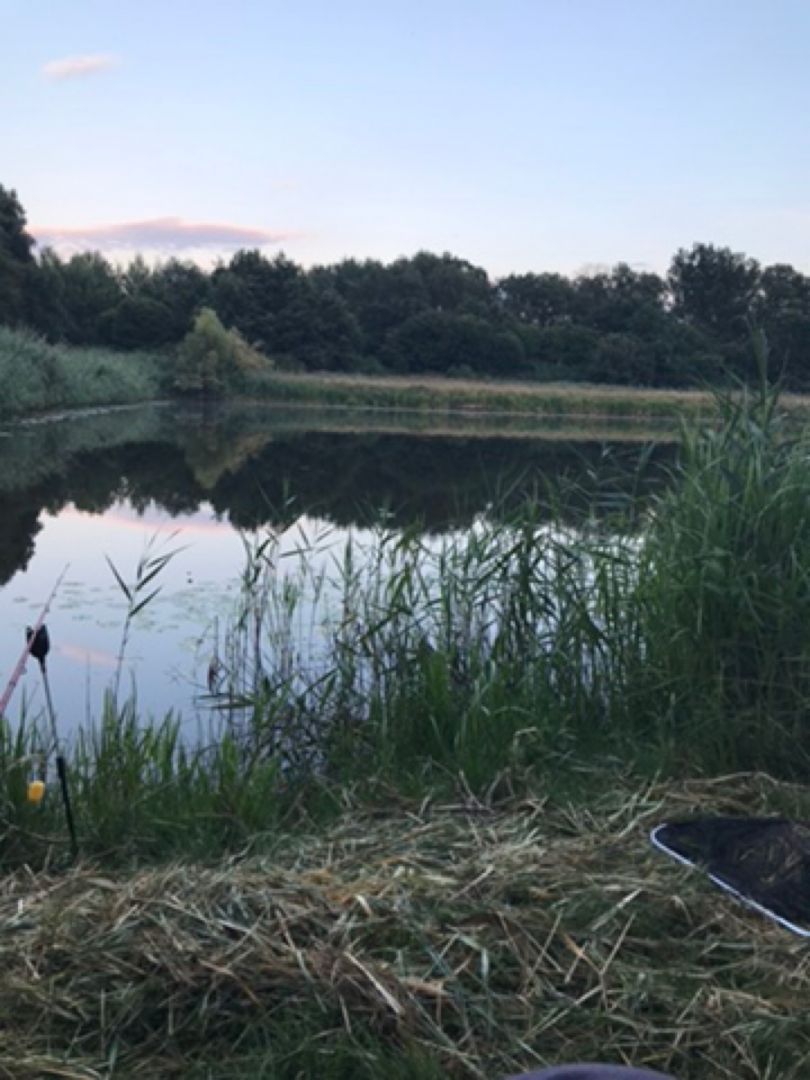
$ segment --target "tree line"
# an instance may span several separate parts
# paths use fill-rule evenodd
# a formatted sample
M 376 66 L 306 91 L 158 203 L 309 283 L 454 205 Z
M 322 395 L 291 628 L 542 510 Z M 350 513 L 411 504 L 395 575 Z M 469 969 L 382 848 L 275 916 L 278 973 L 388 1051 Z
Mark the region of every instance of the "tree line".
M 681 386 L 754 376 L 755 363 L 750 345 L 752 324 L 766 331 L 773 374 L 781 374 L 789 388 L 810 388 L 810 278 L 786 264 L 763 266 L 754 259 L 725 248 L 701 242 L 675 253 L 665 277 L 621 263 L 609 270 L 571 277 L 551 272 L 515 274 L 492 280 L 483 269 L 453 255 L 422 252 L 390 262 L 351 259 L 306 270 L 281 253 L 272 259 L 257 250 L 242 250 L 210 270 L 173 258 L 152 267 L 139 256 L 119 267 L 94 250 L 64 258 L 48 247 L 38 252 L 16 192 L 0 186 L 0 324 L 33 329 L 50 341 L 131 350 L 171 350 L 187 335 L 197 312 L 210 308 L 226 328 L 236 330 L 247 345 L 287 370 L 561 379 L 649 386 Z

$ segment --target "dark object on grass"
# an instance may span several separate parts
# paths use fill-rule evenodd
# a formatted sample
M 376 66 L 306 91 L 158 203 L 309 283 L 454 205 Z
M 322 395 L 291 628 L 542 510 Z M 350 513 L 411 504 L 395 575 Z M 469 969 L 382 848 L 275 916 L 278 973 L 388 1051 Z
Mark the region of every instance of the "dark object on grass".
M 715 884 L 791 931 L 805 937 L 810 937 L 810 823 L 780 818 L 743 818 L 717 817 L 662 824 L 650 833 L 653 844 L 682 863 L 704 869 Z
M 513 1076 L 510 1080 L 675 1080 L 670 1076 L 657 1072 L 629 1067 L 593 1063 L 591 1064 L 579 1064 L 563 1065 Z

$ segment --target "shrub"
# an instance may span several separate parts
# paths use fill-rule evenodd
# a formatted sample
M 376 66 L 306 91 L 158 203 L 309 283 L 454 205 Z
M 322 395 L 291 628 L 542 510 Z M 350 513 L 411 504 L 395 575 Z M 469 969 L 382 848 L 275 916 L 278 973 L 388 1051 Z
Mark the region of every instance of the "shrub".
M 272 365 L 267 358 L 247 344 L 238 332 L 224 327 L 214 311 L 204 307 L 195 318 L 191 329 L 183 340 L 178 350 L 173 387 L 179 393 L 212 396 L 224 394 L 244 384 L 247 376 L 269 370 Z

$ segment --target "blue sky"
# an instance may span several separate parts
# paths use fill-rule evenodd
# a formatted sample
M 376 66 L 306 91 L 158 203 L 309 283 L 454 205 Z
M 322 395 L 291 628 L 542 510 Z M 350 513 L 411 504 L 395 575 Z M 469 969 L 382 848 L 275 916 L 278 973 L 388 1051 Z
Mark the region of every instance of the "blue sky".
M 114 256 L 137 249 L 210 261 L 243 245 L 281 250 L 305 265 L 352 256 L 391 259 L 420 250 L 451 251 L 497 274 L 552 269 L 570 273 L 619 260 L 663 271 L 676 248 L 705 240 L 810 272 L 810 0 L 283 0 L 2 0 L 0 183 L 17 189 L 34 232 L 66 251 L 97 246 Z

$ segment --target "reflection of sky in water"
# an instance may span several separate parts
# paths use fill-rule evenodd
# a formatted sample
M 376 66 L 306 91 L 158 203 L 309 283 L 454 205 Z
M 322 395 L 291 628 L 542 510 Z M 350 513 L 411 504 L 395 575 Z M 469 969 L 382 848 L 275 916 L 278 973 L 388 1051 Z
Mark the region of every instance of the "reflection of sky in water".
M 102 515 L 83 513 L 69 506 L 56 516 L 41 514 L 35 553 L 27 569 L 16 574 L 0 592 L 0 685 L 2 689 L 24 644 L 25 627 L 35 622 L 66 562 L 70 565 L 47 618 L 52 644 L 48 667 L 57 715 L 66 729 L 99 714 L 104 691 L 113 683 L 127 602 L 104 557 L 109 556 L 128 585 L 134 580 L 137 563 L 153 537 L 152 554 L 180 548 L 149 588 L 161 585 L 161 592 L 133 621 L 121 682 L 122 698 L 135 684 L 141 716 L 161 717 L 172 707 L 189 719 L 196 715 L 195 695 L 204 691 L 207 667 L 213 647 L 215 616 L 225 625 L 235 609 L 245 557 L 244 541 L 228 522 L 216 519 L 209 507 L 176 518 L 151 506 L 142 516 L 122 501 Z M 38 666 L 32 662 L 16 690 L 8 715 L 18 717 L 24 699 L 35 713 L 45 706 Z M 281 538 L 280 553 L 290 552 L 325 532 L 316 521 L 301 517 Z M 279 561 L 279 573 L 293 573 L 297 559 Z M 331 529 L 325 546 L 333 546 L 345 535 Z M 332 556 L 325 550 L 312 559 L 326 567 Z

